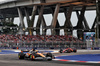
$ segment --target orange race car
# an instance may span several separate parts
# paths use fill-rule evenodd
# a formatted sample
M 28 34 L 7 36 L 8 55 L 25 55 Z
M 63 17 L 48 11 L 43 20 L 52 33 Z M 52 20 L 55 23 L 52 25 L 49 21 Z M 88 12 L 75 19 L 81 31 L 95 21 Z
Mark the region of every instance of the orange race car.
M 73 52 L 77 52 L 77 49 L 75 48 L 67 48 L 63 50 L 61 49 L 58 51 L 61 53 L 68 53 Z
M 27 53 L 23 53 L 23 51 L 22 51 L 18 54 L 18 58 L 21 59 L 30 58 L 28 59 L 34 60 L 38 60 L 36 59 L 41 60 L 50 60 L 55 59 L 54 55 L 51 54 L 53 53 L 48 53 L 44 54 L 42 53 L 38 53 L 38 51 L 34 50 L 36 51 L 30 51 Z

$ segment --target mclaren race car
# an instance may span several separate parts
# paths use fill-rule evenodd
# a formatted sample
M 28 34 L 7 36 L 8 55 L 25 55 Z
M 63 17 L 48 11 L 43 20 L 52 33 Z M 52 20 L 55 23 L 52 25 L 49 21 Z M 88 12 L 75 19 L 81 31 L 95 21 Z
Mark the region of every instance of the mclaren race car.
M 21 51 L 18 55 L 19 60 L 20 59 L 24 59 L 27 58 L 33 60 L 50 60 L 55 59 L 54 55 L 51 54 L 53 53 L 49 53 L 43 54 L 44 53 L 39 53 L 36 51 L 30 51 L 27 53 L 23 53 L 23 51 Z
M 76 48 L 65 48 L 67 49 L 62 50 L 64 49 L 60 49 L 59 52 L 62 53 L 68 53 L 75 52 L 76 54 L 77 50 Z

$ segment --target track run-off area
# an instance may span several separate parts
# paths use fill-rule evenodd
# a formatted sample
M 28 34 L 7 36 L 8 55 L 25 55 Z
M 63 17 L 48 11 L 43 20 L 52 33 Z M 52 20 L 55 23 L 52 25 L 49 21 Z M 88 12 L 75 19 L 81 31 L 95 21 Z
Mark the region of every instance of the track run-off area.
M 100 50 L 77 50 L 77 52 L 75 53 L 71 52 L 73 53 L 61 53 L 57 52 L 60 50 L 38 50 L 41 51 L 45 52 L 49 52 L 54 53 L 52 54 L 56 56 L 56 59 L 51 60 L 53 61 L 48 61 L 38 60 L 32 61 L 28 59 L 27 61 L 27 59 L 23 60 L 19 60 L 18 57 L 18 52 L 19 54 L 20 50 L 1 50 L 0 55 L 0 66 L 93 66 L 91 65 L 95 66 L 94 65 L 98 66 L 96 65 L 100 66 Z

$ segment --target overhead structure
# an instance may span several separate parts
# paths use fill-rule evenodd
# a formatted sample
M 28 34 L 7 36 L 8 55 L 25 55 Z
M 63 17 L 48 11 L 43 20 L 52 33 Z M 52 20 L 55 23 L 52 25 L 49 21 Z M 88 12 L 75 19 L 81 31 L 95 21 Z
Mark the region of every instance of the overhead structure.
M 0 4 L 0 14 L 4 16 L 4 21 L 7 18 L 12 18 L 12 22 L 15 17 L 19 17 L 20 19 L 20 26 L 22 30 L 22 32 L 25 27 L 24 22 L 24 18 L 25 16 L 27 21 L 28 27 L 27 29 L 30 35 L 33 35 L 33 31 L 36 31 L 36 34 L 40 35 L 40 30 L 42 24 L 42 35 L 45 35 L 47 29 L 51 29 L 51 34 L 54 35 L 59 35 L 60 33 L 60 29 L 64 29 L 64 31 L 65 35 L 69 35 L 69 34 L 71 35 L 73 30 L 76 29 L 78 34 L 77 33 L 78 37 L 79 38 L 83 38 L 82 31 L 82 30 L 87 31 L 91 30 L 92 29 L 89 26 L 86 19 L 85 15 L 84 15 L 86 10 L 96 10 L 96 0 L 10 0 L 12 1 L 2 2 Z M 58 19 L 58 14 L 60 13 L 64 13 L 66 19 L 65 22 L 63 26 L 60 26 Z M 75 11 L 77 15 L 78 19 L 77 25 L 75 26 L 72 25 L 71 20 L 71 16 L 73 11 Z M 48 26 L 46 25 L 46 21 L 43 15 L 45 14 L 52 14 L 52 21 L 50 26 Z M 36 25 L 37 26 L 34 26 L 35 16 L 38 15 L 39 15 Z M 95 29 L 93 28 L 92 28 L 93 31 Z M 31 19 L 30 17 L 31 15 Z M 70 28 L 70 32 L 69 30 Z M 95 23 L 94 24 L 95 26 Z
M 95 27 L 93 23 L 93 26 L 96 30 L 96 40 L 97 46 L 100 46 L 99 43 L 100 45 L 100 0 L 96 0 L 96 15 L 97 13 L 95 20 Z

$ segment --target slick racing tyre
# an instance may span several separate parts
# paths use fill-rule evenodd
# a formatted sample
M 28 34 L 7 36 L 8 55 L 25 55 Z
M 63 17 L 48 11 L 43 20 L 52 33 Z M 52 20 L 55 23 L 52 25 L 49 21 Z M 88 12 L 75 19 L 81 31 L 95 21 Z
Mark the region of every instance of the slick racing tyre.
M 64 51 L 60 50 L 59 52 L 62 53 Z
M 30 55 L 30 60 L 35 60 L 35 56 L 34 55 Z
M 18 55 L 19 60 L 20 59 L 24 59 L 25 55 L 24 53 L 20 52 Z
M 74 50 L 72 51 L 76 53 L 77 51 L 78 50 Z
M 52 58 L 46 60 L 51 61 L 53 56 L 52 53 L 48 53 L 47 52 L 46 57 L 50 57 Z

